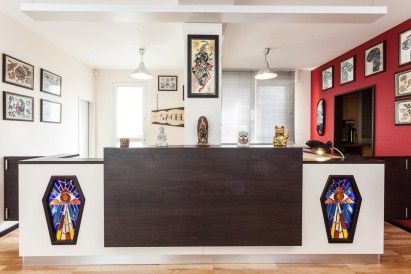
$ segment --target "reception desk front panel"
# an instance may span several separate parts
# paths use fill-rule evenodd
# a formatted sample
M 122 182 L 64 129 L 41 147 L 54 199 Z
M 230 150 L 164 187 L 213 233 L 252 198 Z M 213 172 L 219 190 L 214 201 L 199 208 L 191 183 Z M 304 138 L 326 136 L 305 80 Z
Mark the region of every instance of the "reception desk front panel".
M 149 148 L 137 148 L 127 149 L 105 148 L 104 181 L 104 213 L 105 247 L 209 246 L 301 246 L 302 228 L 302 148 L 279 149 L 267 148 L 251 148 L 247 149 L 227 148 L 208 148 L 183 147 L 163 149 Z

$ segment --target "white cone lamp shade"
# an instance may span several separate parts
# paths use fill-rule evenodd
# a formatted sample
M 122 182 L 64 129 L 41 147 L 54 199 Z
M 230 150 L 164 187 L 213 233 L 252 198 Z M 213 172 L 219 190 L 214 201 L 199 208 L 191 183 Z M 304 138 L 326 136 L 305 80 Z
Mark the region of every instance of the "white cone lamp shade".
M 144 49 L 140 49 L 141 60 L 138 67 L 133 72 L 130 76 L 136 79 L 145 80 L 149 80 L 153 78 L 152 74 L 151 73 L 145 66 L 143 59 L 144 53 Z
M 267 56 L 271 49 L 267 48 L 265 50 L 265 62 L 263 67 L 259 70 L 255 76 L 255 79 L 260 80 L 266 80 L 275 78 L 277 75 L 270 67 L 267 60 Z

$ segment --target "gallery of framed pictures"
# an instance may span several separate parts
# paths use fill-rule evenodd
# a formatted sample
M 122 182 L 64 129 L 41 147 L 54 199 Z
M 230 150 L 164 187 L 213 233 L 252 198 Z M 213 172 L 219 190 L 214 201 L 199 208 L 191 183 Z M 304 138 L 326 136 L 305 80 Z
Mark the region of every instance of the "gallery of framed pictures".
M 40 120 L 41 122 L 54 123 L 61 123 L 62 109 L 62 107 L 60 103 L 55 102 L 43 99 L 41 99 L 40 102 Z
M 5 83 L 25 88 L 33 90 L 34 88 L 34 66 L 30 64 L 16 58 L 10 56 L 6 54 L 3 54 L 3 68 L 2 81 Z
M 44 69 L 40 69 L 40 90 L 43 92 L 58 96 L 61 96 L 61 92 L 62 80 L 61 76 L 58 75 Z
M 32 97 L 4 91 L 3 94 L 3 119 L 6 120 L 25 121 L 34 122 L 34 98 Z
M 178 77 L 176 76 L 163 75 L 159 75 L 158 78 L 158 91 L 177 91 L 178 87 Z
M 188 44 L 187 57 L 188 62 L 187 66 L 188 72 L 188 84 L 187 89 L 189 98 L 218 98 L 219 94 L 219 39 L 218 35 L 188 35 Z

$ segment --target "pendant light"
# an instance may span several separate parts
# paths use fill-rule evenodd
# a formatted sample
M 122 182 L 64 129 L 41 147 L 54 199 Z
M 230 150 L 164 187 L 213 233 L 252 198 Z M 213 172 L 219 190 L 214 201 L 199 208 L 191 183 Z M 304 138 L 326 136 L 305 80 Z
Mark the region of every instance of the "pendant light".
M 270 67 L 267 60 L 267 56 L 269 53 L 271 49 L 270 48 L 266 48 L 264 51 L 265 59 L 264 66 L 259 70 L 255 76 L 255 79 L 260 80 L 266 80 L 275 78 L 277 75 Z
M 146 69 L 143 59 L 144 53 L 145 52 L 144 48 L 140 48 L 139 51 L 141 58 L 141 60 L 138 67 L 136 68 L 130 76 L 137 79 L 144 80 L 149 80 L 153 78 L 153 77 L 149 70 Z

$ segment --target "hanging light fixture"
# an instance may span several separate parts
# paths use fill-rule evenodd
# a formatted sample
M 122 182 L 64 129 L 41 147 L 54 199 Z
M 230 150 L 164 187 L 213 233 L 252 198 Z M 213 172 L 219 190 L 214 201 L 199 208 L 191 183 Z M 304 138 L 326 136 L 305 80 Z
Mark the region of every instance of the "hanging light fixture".
M 144 53 L 145 52 L 144 48 L 140 48 L 139 51 L 141 58 L 141 60 L 138 67 L 136 68 L 130 76 L 137 79 L 144 80 L 148 80 L 153 78 L 153 77 L 149 70 L 146 69 L 143 59 Z
M 267 56 L 269 53 L 271 49 L 269 48 L 265 48 L 264 52 L 265 58 L 264 66 L 259 70 L 255 76 L 255 79 L 259 80 L 263 80 L 272 79 L 276 77 L 277 77 L 277 75 L 270 67 L 267 60 Z

